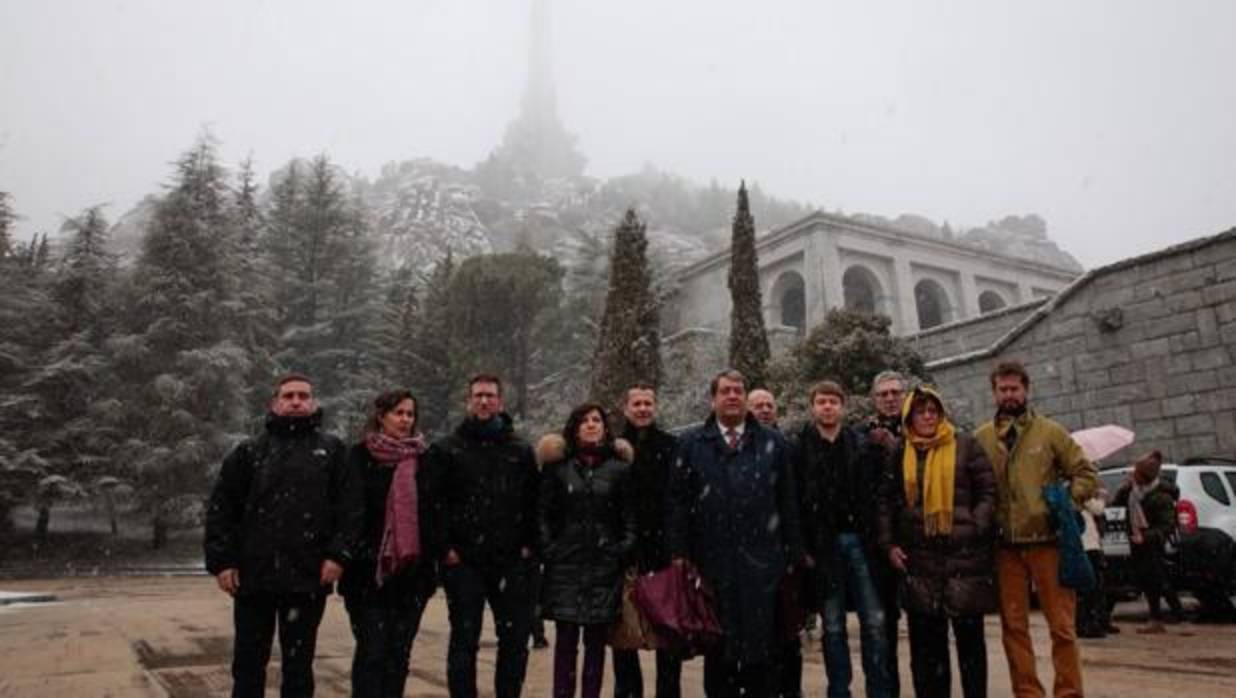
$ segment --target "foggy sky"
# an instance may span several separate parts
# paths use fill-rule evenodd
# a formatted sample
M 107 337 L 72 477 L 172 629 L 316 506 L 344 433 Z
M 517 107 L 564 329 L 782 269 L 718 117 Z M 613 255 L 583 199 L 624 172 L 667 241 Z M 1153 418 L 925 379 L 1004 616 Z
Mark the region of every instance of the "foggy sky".
M 589 159 L 587 174 L 603 177 L 629 173 L 648 163 L 703 183 L 755 180 L 770 194 L 849 213 L 918 213 L 960 229 L 1010 214 L 1037 212 L 1048 220 L 1049 234 L 1088 268 L 1236 226 L 1236 41 L 1236 3 L 1225 0 L 1070 2 L 834 2 L 779 0 L 743 4 L 708 0 L 558 0 L 550 4 L 560 115 Z M 0 190 L 10 191 L 20 215 L 19 237 L 58 228 L 63 216 L 104 201 L 111 221 L 168 180 L 171 162 L 208 126 L 232 164 L 251 152 L 262 175 L 294 156 L 325 152 L 346 169 L 374 177 L 385 162 L 427 156 L 470 168 L 496 145 L 517 108 L 525 74 L 530 0 L 406 0 L 402 2 L 222 2 L 15 0 L 0 4 Z

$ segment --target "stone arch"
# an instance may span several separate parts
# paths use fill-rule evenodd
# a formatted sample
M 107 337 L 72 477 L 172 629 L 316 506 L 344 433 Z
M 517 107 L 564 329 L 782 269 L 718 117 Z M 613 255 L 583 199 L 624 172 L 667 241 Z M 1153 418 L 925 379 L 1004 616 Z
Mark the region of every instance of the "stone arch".
M 842 280 L 844 303 L 844 308 L 872 314 L 883 312 L 883 289 L 878 277 L 867 267 L 860 265 L 853 265 L 844 272 Z
M 805 283 L 803 277 L 799 272 L 791 270 L 780 273 L 773 283 L 770 294 L 773 307 L 773 320 L 782 325 L 796 328 L 800 332 L 804 331 L 806 324 L 806 312 Z
M 952 316 L 952 306 L 947 293 L 943 286 L 933 279 L 922 279 L 915 286 L 915 299 L 920 331 L 949 322 Z
M 991 290 L 985 290 L 979 296 L 978 301 L 980 313 L 989 313 L 1003 308 L 1007 306 L 1007 302 L 998 292 Z

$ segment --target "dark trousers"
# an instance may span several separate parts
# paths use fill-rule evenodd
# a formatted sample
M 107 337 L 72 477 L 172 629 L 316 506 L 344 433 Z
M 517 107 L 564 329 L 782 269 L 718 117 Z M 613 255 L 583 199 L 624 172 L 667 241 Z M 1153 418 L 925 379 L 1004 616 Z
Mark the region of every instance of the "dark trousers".
M 902 616 L 898 598 L 898 580 L 896 574 L 889 569 L 885 569 L 883 578 L 880 583 L 882 600 L 884 611 L 885 631 L 887 647 L 886 655 L 887 677 L 888 681 L 890 698 L 899 698 L 900 693 L 899 654 L 899 623 Z
M 726 658 L 723 649 L 716 649 L 704 655 L 704 686 L 706 698 L 767 698 L 771 695 L 773 667 L 771 662 L 754 663 L 737 661 Z
M 322 594 L 300 594 L 265 592 L 237 594 L 234 600 L 234 617 L 235 637 L 232 667 L 233 685 L 232 698 L 261 698 L 265 695 L 266 669 L 272 650 L 272 641 L 277 628 L 279 638 L 282 674 L 279 694 L 284 698 L 311 697 L 315 691 L 312 669 L 318 628 L 324 611 L 326 597 Z
M 1095 573 L 1096 583 L 1092 590 L 1077 593 L 1076 631 L 1080 636 L 1104 636 L 1110 626 L 1110 615 L 1104 587 L 1104 575 L 1106 563 L 1102 550 L 1087 550 L 1086 554 Z
M 987 664 L 983 617 L 979 615 L 953 618 L 926 615 L 908 612 L 907 617 L 910 638 L 911 668 L 916 698 L 949 698 L 951 694 L 951 675 L 949 649 L 949 628 L 951 624 L 956 645 L 963 698 L 984 698 L 987 694 Z
M 776 698 L 802 698 L 802 675 L 803 661 L 800 641 L 796 638 L 792 641 L 783 643 L 778 649 L 776 655 L 772 695 Z
M 494 695 L 498 698 L 518 698 L 521 694 L 528 657 L 528 646 L 534 601 L 532 591 L 532 563 L 526 559 L 500 571 L 480 568 L 465 562 L 445 567 L 442 574 L 451 627 L 447 663 L 449 693 L 452 698 L 473 698 L 477 697 L 476 668 L 484 607 L 488 603 L 493 615 L 498 638 L 498 646 L 494 682 Z
M 1161 601 L 1165 599 L 1173 614 L 1179 618 L 1182 614 L 1181 602 L 1167 575 L 1164 550 L 1162 544 L 1131 544 L 1131 559 L 1139 588 L 1146 595 L 1151 621 L 1160 620 L 1162 616 Z
M 399 594 L 379 592 L 358 598 L 347 598 L 346 607 L 355 644 L 351 681 L 353 698 L 399 698 L 403 696 L 409 665 L 409 658 L 425 605 L 425 598 L 401 588 Z
M 620 650 L 614 649 L 612 653 L 614 672 L 614 698 L 643 698 L 643 679 L 638 650 Z M 655 654 L 656 660 L 656 698 L 680 698 L 681 694 L 680 682 L 682 659 L 669 650 L 657 650 Z
M 575 695 L 577 650 L 582 630 L 584 649 L 582 680 L 580 686 L 580 697 L 585 698 L 599 698 L 602 684 L 605 656 L 606 640 L 609 626 L 605 624 L 582 625 L 566 622 L 555 622 L 553 685 L 553 698 L 571 698 Z

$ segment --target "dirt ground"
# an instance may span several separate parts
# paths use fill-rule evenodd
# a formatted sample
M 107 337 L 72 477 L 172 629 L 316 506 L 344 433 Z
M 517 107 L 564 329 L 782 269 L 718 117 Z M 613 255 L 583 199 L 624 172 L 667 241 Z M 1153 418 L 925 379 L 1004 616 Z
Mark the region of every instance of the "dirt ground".
M 191 698 L 228 695 L 230 684 L 228 669 L 231 641 L 230 602 L 208 577 L 110 577 L 0 582 L 0 590 L 53 592 L 60 600 L 54 603 L 0 606 L 0 697 L 67 696 L 168 696 Z M 1236 626 L 1172 625 L 1166 635 L 1142 635 L 1133 631 L 1144 618 L 1143 604 L 1124 604 L 1117 608 L 1117 622 L 1125 632 L 1107 639 L 1082 641 L 1087 695 L 1096 698 L 1147 698 L 1182 695 L 1202 698 L 1236 696 Z M 440 592 L 431 602 L 415 644 L 407 697 L 445 698 L 445 653 L 448 629 L 444 599 Z M 319 696 L 346 696 L 352 642 L 341 600 L 335 596 L 329 604 L 321 629 L 315 669 Z M 998 620 L 993 617 L 987 623 L 990 696 L 1009 696 L 1009 682 L 999 638 Z M 536 650 L 531 653 L 525 696 L 550 696 L 551 650 Z M 804 687 L 806 696 L 822 696 L 825 688 L 818 642 L 805 651 Z M 1051 675 L 1046 628 L 1037 618 L 1034 631 L 1040 661 L 1040 676 L 1049 683 Z M 684 665 L 684 697 L 702 697 L 701 660 Z M 479 664 L 482 696 L 491 684 L 495 644 L 484 641 Z M 909 683 L 908 649 L 903 627 L 900 652 L 903 682 Z M 277 696 L 277 657 L 272 662 L 268 695 Z M 652 697 L 652 656 L 643 655 L 645 677 Z M 857 627 L 852 618 L 850 635 L 858 668 Z M 608 664 L 604 695 L 611 695 Z M 861 685 L 855 685 L 855 696 L 862 696 Z

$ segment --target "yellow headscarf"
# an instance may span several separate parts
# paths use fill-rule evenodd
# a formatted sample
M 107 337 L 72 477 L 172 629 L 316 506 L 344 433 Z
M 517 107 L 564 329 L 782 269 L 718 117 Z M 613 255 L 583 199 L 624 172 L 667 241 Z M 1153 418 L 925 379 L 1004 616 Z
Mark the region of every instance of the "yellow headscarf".
M 926 450 L 922 498 L 925 530 L 928 536 L 949 536 L 952 528 L 956 459 L 956 447 L 955 430 L 944 412 L 943 401 L 935 390 L 926 386 L 919 386 L 909 393 L 903 402 L 902 411 L 903 432 L 905 436 L 905 446 L 903 450 L 903 475 L 907 505 L 912 508 L 917 502 L 919 492 L 917 450 Z M 924 438 L 915 434 L 911 424 L 910 414 L 914 401 L 924 397 L 934 398 L 942 411 L 934 436 Z

